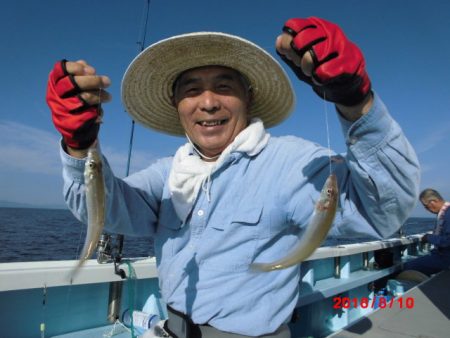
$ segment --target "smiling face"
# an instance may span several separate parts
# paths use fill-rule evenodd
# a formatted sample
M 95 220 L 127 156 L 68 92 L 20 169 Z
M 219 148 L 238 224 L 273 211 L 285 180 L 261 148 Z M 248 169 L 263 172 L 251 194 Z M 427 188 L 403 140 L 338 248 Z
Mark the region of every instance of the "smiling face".
M 247 113 L 251 102 L 251 90 L 241 74 L 232 69 L 220 66 L 207 66 L 188 70 L 180 75 L 174 86 L 173 104 L 178 110 L 180 121 L 187 135 L 205 156 L 214 157 L 220 154 L 248 124 L 248 117 Z

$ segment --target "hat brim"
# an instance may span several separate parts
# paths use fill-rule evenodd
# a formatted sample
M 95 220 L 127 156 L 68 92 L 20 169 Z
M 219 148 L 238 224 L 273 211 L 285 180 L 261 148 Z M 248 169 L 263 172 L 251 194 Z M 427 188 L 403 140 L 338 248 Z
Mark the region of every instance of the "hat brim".
M 223 66 L 232 68 L 243 74 L 248 80 L 253 89 L 253 102 L 249 111 L 249 117 L 259 117 L 267 128 L 277 125 L 290 115 L 294 107 L 295 101 L 295 95 L 289 78 L 279 63 L 267 52 L 251 42 L 236 36 L 223 33 L 211 32 L 200 32 L 180 35 L 160 41 L 148 47 L 137 56 L 130 64 L 123 77 L 121 90 L 122 100 L 126 110 L 136 122 L 155 130 L 174 135 L 184 135 L 184 131 L 180 123 L 177 110 L 171 103 L 172 86 L 178 75 L 189 69 L 205 66 Z

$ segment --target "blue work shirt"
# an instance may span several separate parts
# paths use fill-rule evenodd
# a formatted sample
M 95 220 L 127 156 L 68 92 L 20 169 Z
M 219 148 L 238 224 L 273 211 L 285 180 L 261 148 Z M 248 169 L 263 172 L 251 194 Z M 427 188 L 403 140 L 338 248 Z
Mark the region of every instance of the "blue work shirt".
M 441 210 L 442 210 L 442 215 L 437 217 L 436 226 L 432 234 L 427 235 L 427 241 L 435 246 L 436 252 L 442 255 L 450 256 L 450 207 L 443 206 Z
M 209 200 L 204 191 L 200 190 L 189 217 L 182 223 L 175 213 L 168 186 L 172 158 L 161 159 L 149 167 L 122 180 L 114 176 L 105 160 L 104 172 L 107 192 L 107 231 L 136 236 L 153 236 L 161 291 L 165 302 L 175 309 L 189 315 L 196 324 L 208 323 L 219 330 L 252 336 L 270 333 L 288 321 L 297 303 L 299 290 L 299 265 L 282 270 L 259 274 L 248 269 L 251 262 L 271 262 L 285 256 L 297 242 L 313 213 L 315 202 L 329 173 L 329 150 L 309 141 L 293 136 L 281 137 L 271 137 L 266 147 L 256 157 L 234 151 L 210 178 Z M 367 235 L 377 238 L 389 236 L 401 226 L 414 205 L 418 195 L 419 167 L 415 154 L 398 125 L 390 116 L 377 95 L 370 112 L 355 122 L 341 121 L 348 147 L 348 154 L 334 157 L 332 170 L 336 173 L 339 187 L 339 208 L 330 235 L 344 237 Z M 80 220 L 86 221 L 83 179 L 84 160 L 74 159 L 61 150 L 65 184 L 64 193 L 69 207 Z

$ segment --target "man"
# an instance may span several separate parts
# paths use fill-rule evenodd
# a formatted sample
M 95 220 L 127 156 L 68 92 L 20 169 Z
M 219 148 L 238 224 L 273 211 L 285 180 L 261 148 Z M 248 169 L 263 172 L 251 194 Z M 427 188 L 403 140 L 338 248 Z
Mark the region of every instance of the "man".
M 246 336 L 290 337 L 287 323 L 298 300 L 299 266 L 268 273 L 256 273 L 248 269 L 253 262 L 270 262 L 287 255 L 287 248 L 294 246 L 312 215 L 315 202 L 330 171 L 329 150 L 297 137 L 271 137 L 264 129 L 279 124 L 290 114 L 294 105 L 294 94 L 288 77 L 278 62 L 261 48 L 242 38 L 221 33 L 194 33 L 168 38 L 147 48 L 129 66 L 122 83 L 122 98 L 127 110 L 136 121 L 155 130 L 175 135 L 185 135 L 189 141 L 178 150 L 173 158 L 162 159 L 149 167 L 122 180 L 115 178 L 105 163 L 104 172 L 107 189 L 108 231 L 132 235 L 154 236 L 156 258 L 162 295 L 169 308 L 168 332 L 177 337 L 234 337 Z M 320 18 L 287 20 L 282 34 L 276 40 L 276 51 L 301 80 L 309 84 L 320 97 L 335 103 L 348 146 L 346 157 L 336 156 L 331 168 L 338 178 L 340 208 L 330 234 L 336 236 L 368 235 L 378 238 L 389 236 L 399 228 L 413 206 L 418 192 L 419 168 L 414 152 L 397 124 L 390 116 L 380 99 L 372 91 L 363 56 L 358 47 L 349 40 L 338 26 Z M 86 220 L 82 172 L 86 149 L 96 140 L 98 129 L 97 104 L 108 101 L 110 96 L 103 90 L 110 84 L 108 77 L 95 75 L 95 70 L 84 62 L 58 62 L 50 75 L 47 98 L 55 125 L 63 137 L 61 156 L 64 166 L 65 194 L 68 205 L 81 220 Z
M 429 243 L 435 246 L 430 255 L 425 256 L 405 264 L 405 269 L 417 270 L 428 275 L 434 274 L 450 267 L 450 202 L 445 201 L 438 191 L 429 188 L 424 190 L 420 193 L 419 198 L 424 208 L 432 213 L 437 215 L 436 225 L 432 234 L 425 234 L 422 239 L 422 243 Z

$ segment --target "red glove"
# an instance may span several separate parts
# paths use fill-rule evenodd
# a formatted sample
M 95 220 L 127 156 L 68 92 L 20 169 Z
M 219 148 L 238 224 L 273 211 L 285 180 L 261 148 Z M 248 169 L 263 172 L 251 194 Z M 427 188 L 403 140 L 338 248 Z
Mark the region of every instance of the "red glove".
M 64 143 L 72 148 L 79 149 L 86 149 L 96 140 L 99 129 L 100 105 L 89 105 L 84 101 L 80 95 L 81 91 L 74 79 L 67 71 L 65 65 L 67 60 L 63 60 L 57 62 L 50 73 L 48 82 L 46 99 L 52 113 L 53 122 L 56 128 L 62 135 Z
M 320 97 L 329 101 L 347 106 L 352 106 L 360 103 L 370 94 L 371 86 L 370 80 L 366 71 L 364 56 L 358 47 L 348 39 L 337 25 L 322 19 L 314 17 L 305 19 L 299 18 L 289 19 L 282 30 L 293 37 L 291 46 L 302 58 L 305 52 L 310 51 L 313 61 L 312 78 L 305 75 L 300 68 L 282 55 L 283 60 L 291 67 L 300 80 L 307 82 Z

